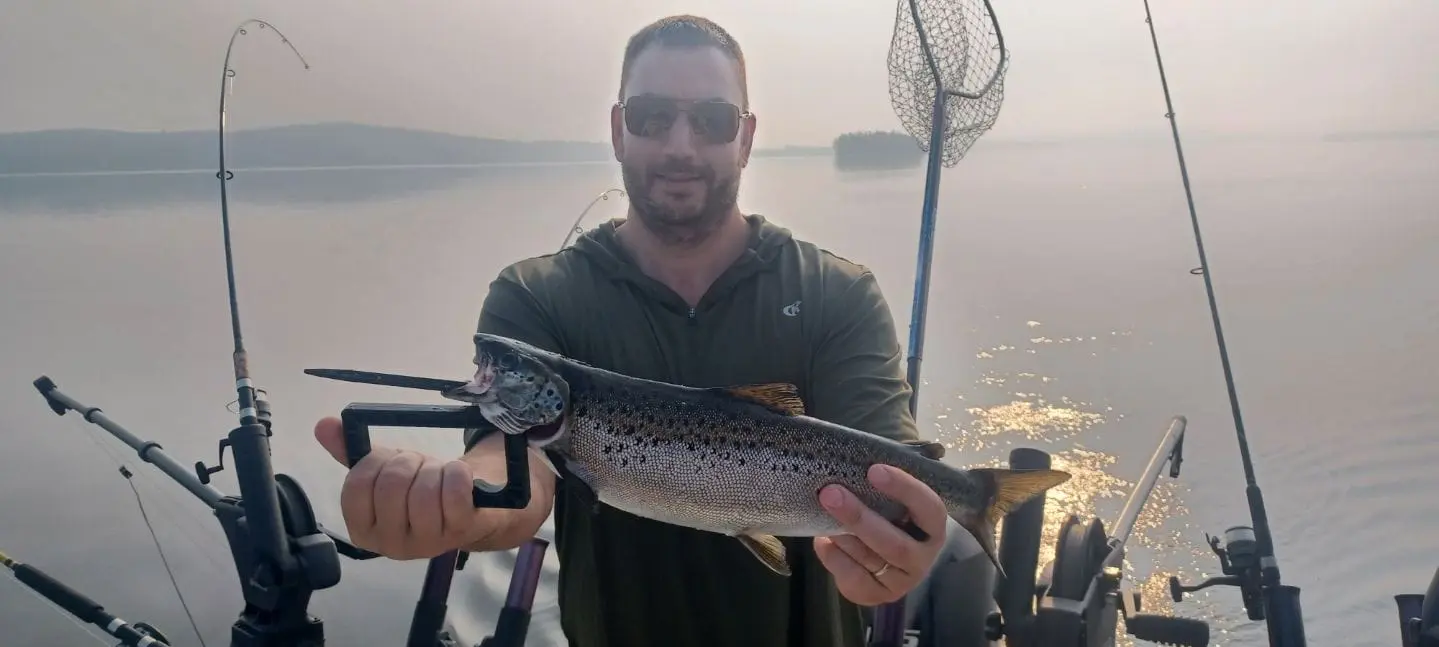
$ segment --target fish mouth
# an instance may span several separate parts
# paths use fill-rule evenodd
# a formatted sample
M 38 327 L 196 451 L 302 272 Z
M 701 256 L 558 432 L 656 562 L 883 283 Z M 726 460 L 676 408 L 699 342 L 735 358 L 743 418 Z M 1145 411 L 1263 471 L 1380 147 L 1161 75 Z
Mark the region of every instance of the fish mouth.
M 497 373 L 492 363 L 487 357 L 480 360 L 475 374 L 471 381 L 444 395 L 452 399 L 473 403 L 488 403 L 494 401 L 495 397 L 491 390 Z

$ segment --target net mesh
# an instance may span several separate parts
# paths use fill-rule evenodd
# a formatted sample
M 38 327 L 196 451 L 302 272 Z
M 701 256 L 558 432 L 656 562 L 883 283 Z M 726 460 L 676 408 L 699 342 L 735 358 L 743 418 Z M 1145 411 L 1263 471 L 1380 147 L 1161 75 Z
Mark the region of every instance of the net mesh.
M 1009 58 L 1003 56 L 996 21 L 986 0 L 898 0 L 894 31 L 888 57 L 889 82 L 891 103 L 905 130 L 916 138 L 921 149 L 929 152 L 935 93 L 935 78 L 921 42 L 913 10 L 917 8 L 920 21 L 943 88 L 949 95 L 946 102 L 941 160 L 945 168 L 957 164 L 981 135 L 994 125 L 1001 106 Z M 971 97 L 955 95 L 963 92 Z

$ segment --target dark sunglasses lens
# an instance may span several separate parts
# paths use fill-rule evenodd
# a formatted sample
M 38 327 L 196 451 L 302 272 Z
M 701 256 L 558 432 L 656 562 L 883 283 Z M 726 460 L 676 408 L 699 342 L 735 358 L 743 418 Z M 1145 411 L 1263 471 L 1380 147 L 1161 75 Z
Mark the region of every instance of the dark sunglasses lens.
M 666 136 L 677 120 L 682 110 L 675 101 L 645 97 L 635 97 L 625 103 L 624 116 L 626 127 L 630 133 L 638 137 L 657 138 Z M 695 135 L 711 143 L 722 144 L 732 142 L 737 135 L 741 124 L 740 109 L 731 103 L 716 102 L 699 102 L 686 110 L 690 127 Z
M 740 110 L 732 104 L 718 102 L 697 103 L 690 111 L 691 125 L 696 135 L 703 137 L 711 142 L 719 144 L 732 142 L 737 135 L 740 124 Z
M 671 102 L 657 101 L 637 98 L 626 103 L 624 115 L 627 129 L 635 136 L 651 138 L 665 135 L 676 121 L 678 114 L 678 108 Z

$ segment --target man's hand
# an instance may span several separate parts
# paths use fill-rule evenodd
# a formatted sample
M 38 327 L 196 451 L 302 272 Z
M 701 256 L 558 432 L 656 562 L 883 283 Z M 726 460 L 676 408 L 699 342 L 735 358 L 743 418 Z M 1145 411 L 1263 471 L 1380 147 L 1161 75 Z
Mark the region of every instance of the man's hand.
M 919 542 L 859 501 L 853 494 L 842 486 L 832 485 L 820 490 L 820 502 L 840 523 L 849 534 L 815 538 L 814 548 L 823 565 L 831 572 L 840 593 L 855 604 L 873 606 L 895 601 L 903 597 L 924 578 L 935 561 L 945 540 L 947 512 L 944 503 L 932 489 L 903 471 L 888 465 L 876 464 L 868 472 L 869 480 L 878 490 L 906 507 L 911 520 L 928 538 Z
M 473 475 L 471 466 L 463 460 L 444 460 L 416 452 L 373 445 L 370 453 L 348 471 L 341 493 L 341 507 L 351 543 L 395 560 L 428 558 L 468 545 L 478 540 L 491 529 L 472 502 Z M 319 420 L 315 428 L 316 440 L 343 466 L 346 462 L 341 421 L 333 416 Z

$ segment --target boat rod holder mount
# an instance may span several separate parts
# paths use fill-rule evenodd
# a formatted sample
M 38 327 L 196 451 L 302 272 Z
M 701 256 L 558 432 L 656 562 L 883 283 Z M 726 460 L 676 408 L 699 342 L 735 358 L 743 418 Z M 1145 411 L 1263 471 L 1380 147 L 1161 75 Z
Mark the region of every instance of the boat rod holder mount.
M 1001 582 L 995 595 L 1000 610 L 988 617 L 986 640 L 1003 640 L 1010 647 L 1105 647 L 1114 645 L 1118 617 L 1123 614 L 1126 632 L 1141 640 L 1188 647 L 1206 647 L 1209 643 L 1209 625 L 1203 620 L 1143 613 L 1140 595 L 1121 586 L 1124 547 L 1163 467 L 1169 464 L 1171 478 L 1177 478 L 1182 460 L 1183 438 L 1187 422 L 1183 416 L 1174 418 L 1122 511 L 1113 536 L 1106 534 L 1104 522 L 1096 518 L 1085 522 L 1070 514 L 1061 527 L 1053 561 L 1036 577 L 1046 496 L 1033 498 L 1006 515 L 998 556 L 1008 577 Z M 1017 448 L 1010 453 L 1009 466 L 1013 469 L 1048 469 L 1051 465 L 1051 455 L 1033 448 Z

